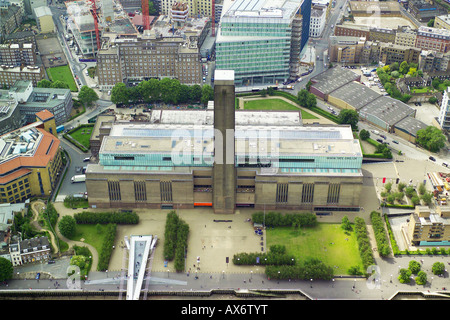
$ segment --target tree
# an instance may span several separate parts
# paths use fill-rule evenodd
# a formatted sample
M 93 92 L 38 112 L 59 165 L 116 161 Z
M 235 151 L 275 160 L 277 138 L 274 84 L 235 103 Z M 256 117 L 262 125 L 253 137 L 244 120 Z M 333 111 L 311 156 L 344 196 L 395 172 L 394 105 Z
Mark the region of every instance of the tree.
M 42 79 L 41 81 L 37 82 L 37 87 L 40 88 L 50 88 L 52 83 L 52 82 L 46 79 Z
M 416 283 L 419 285 L 423 285 L 427 283 L 427 274 L 423 271 L 419 271 L 416 278 L 415 279 Z
M 345 109 L 341 111 L 338 116 L 338 120 L 340 124 L 350 124 L 353 130 L 354 130 L 358 127 L 357 126 L 359 119 L 359 117 L 357 111 L 348 109 Z
M 434 126 L 429 126 L 424 129 L 418 129 L 416 136 L 416 143 L 428 150 L 433 152 L 437 152 L 445 146 L 446 139 L 444 135 L 441 130 Z
M 80 102 L 84 104 L 85 107 L 91 106 L 93 102 L 97 101 L 99 98 L 97 94 L 93 89 L 88 87 L 89 86 L 82 86 L 78 95 L 78 98 Z
M 75 219 L 71 216 L 63 216 L 59 223 L 58 222 L 58 227 L 62 235 L 68 238 L 71 238 L 75 233 L 76 223 Z
M 442 262 L 435 262 L 432 266 L 432 271 L 434 275 L 442 275 L 445 271 L 445 264 Z
M 439 88 L 439 86 L 441 82 L 440 81 L 438 78 L 434 78 L 432 81 L 432 87 L 436 89 L 437 91 Z
M 178 79 L 163 78 L 159 83 L 159 90 L 161 95 L 160 98 L 164 103 L 169 104 L 174 104 L 178 103 L 178 101 L 181 85 Z
M 0 282 L 2 282 L 11 279 L 13 274 L 13 267 L 11 261 L 8 260 L 8 259 L 1 257 L 0 258 Z
M 69 85 L 66 83 L 60 80 L 55 80 L 57 81 L 52 82 L 50 86 L 52 88 L 58 88 L 65 89 L 69 89 Z
M 310 91 L 310 88 L 312 84 L 312 82 L 313 81 L 309 80 L 305 87 L 308 92 Z
M 435 20 L 434 19 L 430 19 L 427 24 L 428 27 L 433 27 L 434 25 Z
M 300 106 L 307 107 L 307 100 L 309 92 L 305 89 L 301 89 L 298 93 L 297 98 L 298 98 L 298 102 Z
M 111 93 L 111 101 L 115 104 L 128 104 L 129 102 L 129 91 L 125 84 L 121 82 L 119 83 L 118 83 L 112 88 Z
M 404 75 L 408 73 L 410 67 L 408 63 L 405 61 L 404 61 L 400 64 L 399 71 L 400 73 L 404 74 Z
M 413 274 L 419 274 L 417 273 L 421 270 L 421 266 L 420 263 L 414 260 L 411 260 L 409 263 L 408 268 L 411 272 Z
M 308 93 L 307 99 L 306 100 L 306 104 L 307 108 L 315 108 L 317 105 L 317 99 L 315 95 L 314 94 Z
M 437 98 L 433 96 L 434 97 L 430 97 L 429 99 L 429 103 L 434 104 L 439 100 Z
M 202 95 L 202 88 L 200 85 L 196 84 L 190 87 L 190 100 L 193 102 L 200 102 Z
M 402 268 L 401 270 L 400 268 L 398 279 L 400 282 L 401 283 L 410 283 L 411 271 L 408 269 Z
M 203 85 L 202 90 L 202 92 L 201 103 L 206 106 L 208 103 L 208 101 L 212 101 L 214 97 L 214 92 L 211 86 L 206 84 L 207 85 Z
M 351 231 L 352 229 L 351 223 L 350 222 L 348 216 L 344 216 L 342 219 L 341 224 L 342 229 L 346 231 Z
M 181 83 L 178 98 L 178 102 L 181 103 L 185 103 L 189 101 L 190 101 L 190 88 L 188 85 L 182 84 Z
M 360 135 L 359 135 L 361 139 L 362 140 L 364 141 L 370 138 L 370 132 L 367 130 L 363 129 L 360 131 Z
M 433 196 L 431 192 L 425 192 L 421 197 L 422 201 L 423 200 L 426 205 L 430 205 L 432 202 Z

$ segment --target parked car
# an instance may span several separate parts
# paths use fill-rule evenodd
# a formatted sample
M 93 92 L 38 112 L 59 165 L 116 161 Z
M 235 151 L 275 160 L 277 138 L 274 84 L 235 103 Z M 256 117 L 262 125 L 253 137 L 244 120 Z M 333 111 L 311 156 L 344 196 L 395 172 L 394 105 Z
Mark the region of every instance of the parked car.
M 383 143 L 383 140 L 381 139 L 376 139 L 377 142 L 382 143 Z
M 89 162 L 90 161 L 90 157 L 87 157 L 83 159 L 83 162 Z
M 399 144 L 399 142 L 395 140 L 391 141 L 396 144 Z
M 448 164 L 445 162 L 443 162 L 442 165 L 443 166 L 448 168 Z
M 429 156 L 429 160 L 434 161 L 435 163 L 436 159 L 432 156 Z
M 386 139 L 388 138 L 384 135 L 380 135 L 380 137 L 384 138 L 382 139 Z

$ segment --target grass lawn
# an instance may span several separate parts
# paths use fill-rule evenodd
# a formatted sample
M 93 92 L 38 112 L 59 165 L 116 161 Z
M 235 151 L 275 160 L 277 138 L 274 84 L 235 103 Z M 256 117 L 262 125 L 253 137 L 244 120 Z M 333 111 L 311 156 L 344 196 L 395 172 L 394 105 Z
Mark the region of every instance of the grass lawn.
M 277 244 L 285 245 L 287 253 L 295 256 L 299 261 L 303 261 L 308 257 L 312 257 L 320 259 L 326 264 L 333 267 L 336 275 L 346 275 L 349 268 L 353 266 L 359 266 L 361 271 L 363 271 L 361 257 L 360 259 L 355 233 L 346 234 L 339 224 L 331 224 L 319 223 L 316 227 L 295 229 L 292 227 L 280 227 L 272 229 L 267 229 L 267 247 Z
M 70 240 L 80 241 L 84 238 L 83 242 L 87 243 L 91 245 L 100 253 L 104 240 L 105 235 L 106 237 L 105 231 L 108 225 L 99 224 L 98 226 L 93 224 L 76 224 L 76 228 L 75 235 Z
M 294 110 L 298 112 L 299 108 L 281 99 L 257 99 L 259 100 L 244 101 L 244 109 L 247 110 Z M 303 110 L 301 110 L 302 119 L 318 119 L 317 117 Z
M 89 149 L 90 147 L 90 139 L 94 125 L 90 126 L 81 126 L 77 128 L 72 132 L 70 134 L 71 137 L 76 140 L 84 146 Z
M 71 71 L 68 65 L 64 66 L 63 66 L 48 68 L 47 71 L 48 75 L 51 81 L 54 81 L 59 80 L 64 82 L 68 84 L 71 91 L 76 92 L 78 91 L 76 84 Z

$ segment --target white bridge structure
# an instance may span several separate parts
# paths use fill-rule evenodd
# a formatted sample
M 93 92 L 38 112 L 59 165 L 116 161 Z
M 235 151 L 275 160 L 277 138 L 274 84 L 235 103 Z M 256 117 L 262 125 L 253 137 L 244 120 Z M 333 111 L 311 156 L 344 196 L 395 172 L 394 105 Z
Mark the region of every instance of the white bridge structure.
M 127 274 L 125 278 L 125 267 L 122 268 L 121 287 L 123 286 L 123 282 L 126 277 L 127 283 L 126 300 L 139 300 L 144 280 L 146 280 L 146 290 L 144 291 L 145 299 L 148 288 L 151 269 L 156 244 L 157 240 L 157 236 L 147 235 L 137 235 L 129 237 L 131 238 L 125 237 L 125 244 L 128 250 L 124 250 L 124 258 L 123 262 L 125 265 L 126 257 L 126 252 L 128 252 L 128 263 Z

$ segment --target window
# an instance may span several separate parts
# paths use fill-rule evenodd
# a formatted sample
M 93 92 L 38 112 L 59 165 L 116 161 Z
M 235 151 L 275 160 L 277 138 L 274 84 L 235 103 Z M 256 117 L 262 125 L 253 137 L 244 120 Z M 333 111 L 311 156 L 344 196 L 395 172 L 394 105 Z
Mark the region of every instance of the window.
M 288 183 L 279 183 L 278 185 L 277 183 L 276 198 L 276 202 L 279 203 L 287 203 L 288 199 Z
M 136 181 L 134 182 L 135 200 L 138 201 L 145 201 L 147 200 L 146 193 L 146 186 L 145 181 Z
M 302 190 L 301 202 L 304 203 L 312 203 L 314 198 L 314 184 L 312 183 L 306 183 L 308 184 L 304 184 Z

